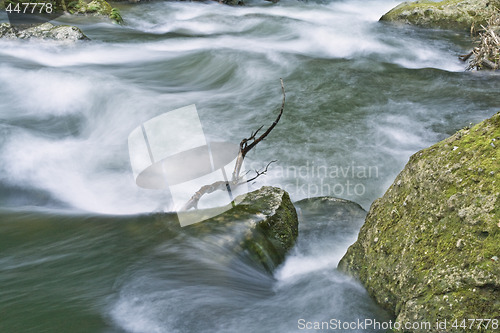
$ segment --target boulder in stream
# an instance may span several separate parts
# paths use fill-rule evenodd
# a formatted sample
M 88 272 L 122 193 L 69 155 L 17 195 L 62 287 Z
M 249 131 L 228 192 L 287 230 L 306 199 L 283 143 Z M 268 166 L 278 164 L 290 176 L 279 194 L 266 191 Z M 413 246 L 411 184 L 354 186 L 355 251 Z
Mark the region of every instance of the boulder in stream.
M 451 137 L 413 155 L 405 167 L 384 195 L 373 203 L 356 242 L 352 245 L 339 263 L 338 268 L 360 280 L 378 303 L 396 316 L 396 322 L 402 325 L 408 322 L 432 322 L 432 328 L 404 330 L 409 332 L 498 332 L 498 326 L 475 322 L 474 330 L 464 329 L 461 325 L 465 319 L 468 328 L 471 322 L 466 319 L 490 319 L 500 323 L 500 222 L 500 112 L 491 118 L 469 129 L 460 130 Z M 440 329 L 434 324 L 446 320 L 448 324 L 446 329 Z
M 248 193 L 238 205 L 224 213 L 199 223 L 180 228 L 176 222 L 174 227 L 171 223 L 170 227 L 209 242 L 215 242 L 220 247 L 231 249 L 233 253 L 246 256 L 268 271 L 272 271 L 284 261 L 286 253 L 294 246 L 298 233 L 298 219 L 296 211 L 287 192 L 279 188 L 265 186 L 258 190 Z M 241 201 L 237 197 L 236 202 Z

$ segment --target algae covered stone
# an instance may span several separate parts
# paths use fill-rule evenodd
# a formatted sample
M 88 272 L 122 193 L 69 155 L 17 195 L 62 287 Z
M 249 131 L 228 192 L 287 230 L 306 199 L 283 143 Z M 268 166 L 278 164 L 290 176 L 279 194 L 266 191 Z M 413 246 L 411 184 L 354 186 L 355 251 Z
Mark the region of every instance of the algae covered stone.
M 180 228 L 181 232 L 198 238 L 203 241 L 215 242 L 218 247 L 230 249 L 233 254 L 245 256 L 268 271 L 272 271 L 284 261 L 286 253 L 294 246 L 298 233 L 298 217 L 294 206 L 291 201 L 287 192 L 279 188 L 265 186 L 258 190 L 248 193 L 238 205 L 220 215 L 199 223 Z M 237 197 L 236 202 L 240 201 Z
M 66 11 L 72 14 L 80 14 L 96 16 L 100 16 L 107 17 L 118 23 L 124 22 L 118 9 L 111 6 L 107 1 L 103 0 L 76 0 L 68 3 L 64 9 Z
M 481 25 L 485 25 L 490 17 L 499 11 L 500 5 L 500 0 L 446 0 L 438 2 L 426 0 L 411 2 L 405 2 L 397 6 L 381 17 L 380 21 L 388 21 L 405 23 L 424 27 L 465 30 L 471 30 L 471 28 L 479 29 Z
M 500 112 L 491 118 L 469 129 L 461 130 L 451 137 L 413 155 L 384 196 L 373 203 L 356 242 L 351 246 L 338 265 L 339 269 L 359 279 L 377 302 L 395 315 L 398 323 L 422 321 L 432 323 L 431 329 L 414 329 L 407 332 L 442 332 L 434 325 L 438 321 L 447 320 L 449 332 L 468 331 L 459 326 L 463 320 L 479 318 L 500 320 L 500 208 Z M 490 324 L 488 328 L 484 325 L 474 332 L 497 332 Z

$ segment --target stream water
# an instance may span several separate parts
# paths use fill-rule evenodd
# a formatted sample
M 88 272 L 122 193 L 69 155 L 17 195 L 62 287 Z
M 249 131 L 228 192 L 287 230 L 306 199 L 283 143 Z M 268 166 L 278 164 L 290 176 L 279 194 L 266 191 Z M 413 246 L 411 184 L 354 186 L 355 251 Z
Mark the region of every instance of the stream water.
M 259 178 L 253 186 L 276 185 L 286 189 L 294 200 L 326 194 L 352 200 L 368 209 L 373 200 L 382 195 L 413 153 L 448 136 L 463 127 L 493 115 L 500 107 L 500 75 L 491 72 L 467 72 L 457 56 L 468 52 L 473 45 L 466 34 L 378 23 L 379 17 L 399 2 L 391 0 L 249 2 L 246 6 L 230 7 L 214 3 L 164 2 L 117 4 L 126 23 L 122 26 L 87 17 L 60 17 L 56 23 L 77 25 L 92 41 L 73 43 L 0 40 L 0 332 L 299 332 L 298 319 L 310 321 L 373 319 L 390 320 L 390 316 L 372 302 L 361 285 L 336 271 L 337 262 L 356 238 L 360 220 L 349 229 L 339 228 L 326 216 L 308 216 L 302 220 L 298 245 L 272 276 L 244 262 L 228 269 L 217 260 L 218 249 L 163 229 L 149 213 L 165 210 L 168 205 L 163 192 L 138 188 L 134 183 L 127 148 L 127 135 L 142 122 L 173 109 L 196 103 L 205 134 L 209 139 L 238 142 L 260 126 L 272 123 L 281 103 L 280 77 L 288 93 L 283 118 L 267 139 L 248 155 L 248 166 L 255 169 L 275 160 L 267 175 Z M 3 12 L 0 22 L 8 21 Z

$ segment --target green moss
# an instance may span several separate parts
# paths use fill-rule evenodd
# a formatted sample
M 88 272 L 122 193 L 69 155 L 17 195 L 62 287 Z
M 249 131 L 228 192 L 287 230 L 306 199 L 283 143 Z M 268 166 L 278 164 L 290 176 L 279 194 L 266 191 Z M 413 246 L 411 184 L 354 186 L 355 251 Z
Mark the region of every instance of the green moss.
M 76 0 L 72 1 L 56 1 L 56 10 L 61 11 L 66 11 L 72 14 L 77 15 L 86 15 L 101 16 L 108 17 L 115 22 L 120 23 L 124 22 L 119 11 L 117 8 L 113 8 L 107 1 L 103 0 Z
M 110 20 L 111 19 L 117 23 L 122 23 L 123 21 L 123 19 L 120 12 L 118 8 L 112 8 L 111 13 L 109 16 Z
M 500 0 L 445 0 L 440 2 L 436 2 L 428 0 L 423 1 L 405 2 L 397 6 L 381 17 L 381 21 L 388 21 L 406 23 L 425 27 L 466 30 L 469 31 L 473 27 L 480 27 L 481 24 L 486 26 L 487 20 L 496 13 L 500 7 Z

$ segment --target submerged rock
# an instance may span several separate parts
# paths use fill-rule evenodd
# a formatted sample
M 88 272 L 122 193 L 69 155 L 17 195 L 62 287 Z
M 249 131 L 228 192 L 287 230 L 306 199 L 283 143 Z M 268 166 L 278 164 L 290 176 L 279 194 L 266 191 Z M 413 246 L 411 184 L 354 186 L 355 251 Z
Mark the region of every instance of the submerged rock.
M 481 25 L 486 25 L 489 18 L 497 12 L 500 7 L 500 0 L 446 0 L 438 2 L 426 0 L 411 2 L 405 2 L 397 6 L 381 17 L 380 21 L 390 21 L 416 25 L 424 27 L 465 30 L 479 29 Z
M 348 233 L 357 232 L 363 223 L 367 213 L 360 205 L 352 201 L 328 196 L 323 197 L 316 197 L 304 199 L 294 203 L 299 213 L 299 220 L 301 224 L 301 229 L 308 231 L 315 230 L 315 232 L 324 232 L 324 228 L 318 228 L 317 223 L 324 224 L 334 233 Z M 314 225 L 309 225 L 306 221 L 315 221 Z
M 295 208 L 285 190 L 273 187 L 262 187 L 261 189 L 248 193 L 239 204 L 222 214 L 199 223 L 180 228 L 177 223 L 175 228 L 184 233 L 197 237 L 201 240 L 211 242 L 220 247 L 228 249 L 234 254 L 246 256 L 270 272 L 283 262 L 286 254 L 294 246 L 298 233 L 298 220 Z M 239 202 L 238 197 L 235 201 Z
M 56 26 L 50 23 L 46 23 L 22 29 L 16 28 L 7 23 L 2 23 L 0 26 L 0 38 L 11 39 L 29 39 L 33 38 L 40 39 L 45 39 L 61 41 L 67 41 L 88 40 L 88 39 L 79 28 L 73 26 L 63 25 Z
M 355 219 L 355 220 L 366 217 L 366 212 L 358 203 L 344 199 L 325 196 L 323 197 L 314 197 L 301 200 L 294 203 L 296 207 L 306 210 L 308 214 L 325 214 L 332 215 L 331 218 L 341 221 L 349 221 Z
M 470 129 L 463 129 L 451 137 L 413 155 L 406 166 L 383 197 L 373 203 L 356 242 L 351 246 L 338 265 L 339 269 L 359 279 L 378 303 L 395 314 L 398 323 L 427 321 L 434 324 L 438 321 L 448 320 L 448 328 L 442 331 L 464 332 L 460 325 L 464 319 L 483 318 L 500 320 L 500 208 L 500 112 Z M 406 331 L 411 332 L 440 332 L 433 324 L 432 329 Z M 498 331 L 491 326 L 475 331 L 486 332 Z M 458 327 L 452 328 L 453 323 L 458 323 Z
M 317 244 L 305 244 L 304 239 L 310 240 L 307 243 L 316 243 L 311 240 L 319 240 L 327 238 L 341 240 L 335 244 L 331 244 L 331 248 L 343 248 L 337 252 L 342 254 L 346 247 L 354 241 L 357 234 L 364 221 L 367 213 L 360 205 L 352 201 L 333 197 L 323 196 L 325 197 L 315 197 L 301 200 L 294 203 L 299 215 L 299 228 L 302 240 L 302 252 L 308 253 L 310 248 L 314 252 Z M 337 260 L 334 265 L 336 265 L 340 257 Z

